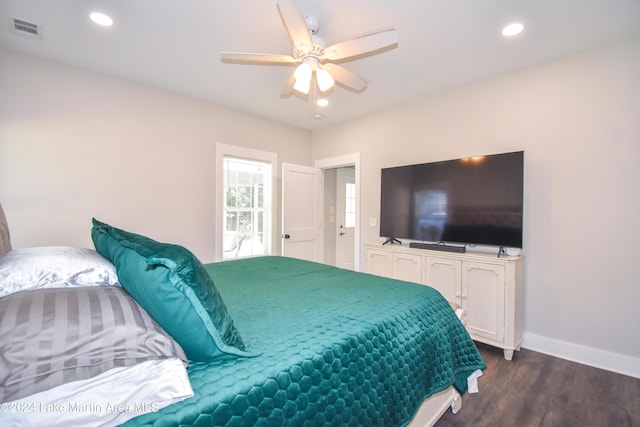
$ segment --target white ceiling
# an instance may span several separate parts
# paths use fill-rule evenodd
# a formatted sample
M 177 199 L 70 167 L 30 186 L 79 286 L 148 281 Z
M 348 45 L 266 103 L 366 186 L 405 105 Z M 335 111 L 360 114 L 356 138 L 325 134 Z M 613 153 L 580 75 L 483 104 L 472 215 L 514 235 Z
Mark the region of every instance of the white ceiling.
M 342 64 L 370 82 L 368 88 L 359 94 L 338 86 L 333 89 L 322 120 L 312 119 L 306 101 L 296 96 L 281 99 L 280 92 L 293 70 L 292 66 L 231 64 L 220 62 L 219 51 L 230 51 L 291 54 L 291 44 L 273 0 L 0 0 L 0 46 L 176 92 L 303 128 L 314 129 L 337 123 L 450 88 L 559 58 L 640 34 L 640 0 L 297 0 L 303 14 L 316 16 L 322 23 L 319 34 L 329 45 L 390 26 L 397 30 L 399 41 L 397 48 Z M 13 33 L 11 16 L 42 25 L 42 39 L 38 40 Z M 506 39 L 499 33 L 504 25 L 515 20 L 525 23 L 525 31 L 517 38 Z M 110 28 L 97 27 L 87 16 L 93 11 L 108 13 L 116 23 Z

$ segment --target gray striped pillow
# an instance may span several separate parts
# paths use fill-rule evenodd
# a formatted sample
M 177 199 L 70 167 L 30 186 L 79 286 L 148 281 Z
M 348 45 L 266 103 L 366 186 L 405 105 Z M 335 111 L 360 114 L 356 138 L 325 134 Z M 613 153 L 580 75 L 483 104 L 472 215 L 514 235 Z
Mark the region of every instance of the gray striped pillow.
M 187 360 L 182 348 L 120 287 L 95 287 L 43 289 L 19 292 L 0 298 L 0 402 L 7 402 L 72 381 L 91 378 L 112 368 L 131 366 L 146 360 L 176 357 L 181 359 L 186 366 Z

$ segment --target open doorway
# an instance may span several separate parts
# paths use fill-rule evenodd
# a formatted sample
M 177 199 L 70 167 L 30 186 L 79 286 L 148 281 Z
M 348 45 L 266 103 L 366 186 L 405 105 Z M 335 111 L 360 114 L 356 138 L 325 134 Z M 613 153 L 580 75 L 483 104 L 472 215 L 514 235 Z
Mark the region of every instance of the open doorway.
M 315 166 L 322 171 L 324 184 L 323 207 L 324 226 L 323 245 L 324 263 L 358 271 L 360 270 L 360 253 L 359 202 L 360 198 L 359 189 L 359 153 L 328 159 L 324 159 L 316 162 Z
M 355 247 L 356 203 L 355 166 L 345 166 L 340 168 L 324 169 L 324 208 L 325 212 L 324 257 L 326 263 L 342 268 L 354 270 Z

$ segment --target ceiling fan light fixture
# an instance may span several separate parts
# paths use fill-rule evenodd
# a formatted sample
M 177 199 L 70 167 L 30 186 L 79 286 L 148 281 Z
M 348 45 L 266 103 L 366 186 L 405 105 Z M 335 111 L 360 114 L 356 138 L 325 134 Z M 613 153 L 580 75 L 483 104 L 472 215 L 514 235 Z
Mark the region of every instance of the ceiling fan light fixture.
M 316 71 L 316 76 L 318 84 L 320 91 L 324 92 L 328 90 L 334 86 L 335 81 L 328 71 L 318 68 Z
M 312 75 L 312 71 L 311 67 L 308 63 L 304 62 L 299 65 L 294 73 L 295 83 L 293 87 L 296 91 L 306 94 L 308 94 L 310 89 L 311 79 Z
M 306 95 L 308 95 L 310 90 L 310 86 L 309 82 L 305 83 L 298 81 L 297 80 L 293 87 L 294 89 L 295 90 Z

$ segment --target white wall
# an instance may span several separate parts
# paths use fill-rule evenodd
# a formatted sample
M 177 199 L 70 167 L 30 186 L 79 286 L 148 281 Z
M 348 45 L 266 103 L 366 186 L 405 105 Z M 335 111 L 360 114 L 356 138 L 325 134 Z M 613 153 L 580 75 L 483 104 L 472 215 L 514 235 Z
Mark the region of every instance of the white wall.
M 71 67 L 0 49 L 0 198 L 10 223 L 13 246 L 64 245 L 93 247 L 90 236 L 91 218 L 95 217 L 116 226 L 161 240 L 185 245 L 205 261 L 213 260 L 214 211 L 215 207 L 215 144 L 219 142 L 276 152 L 280 161 L 311 165 L 310 132 L 151 88 L 87 72 Z
M 379 240 L 379 227 L 368 227 L 370 217 L 379 218 L 380 168 L 392 166 L 525 149 L 525 236 L 524 253 L 526 257 L 525 346 L 640 376 L 640 335 L 636 330 L 640 322 L 640 285 L 637 244 L 640 239 L 640 76 L 640 40 L 633 40 L 606 49 L 583 54 L 443 93 L 355 121 L 313 132 L 313 159 L 319 159 L 351 152 L 361 152 L 361 218 L 363 242 Z

